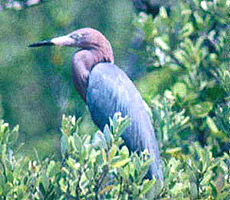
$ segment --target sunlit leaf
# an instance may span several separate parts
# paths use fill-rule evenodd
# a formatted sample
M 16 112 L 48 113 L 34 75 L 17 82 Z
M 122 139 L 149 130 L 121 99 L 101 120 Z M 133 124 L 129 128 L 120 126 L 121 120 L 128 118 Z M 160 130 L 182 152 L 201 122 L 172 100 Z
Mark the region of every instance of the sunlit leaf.
M 128 159 L 124 159 L 120 160 L 120 159 L 115 160 L 117 159 L 112 160 L 111 165 L 111 167 L 118 168 L 123 166 L 129 162 L 130 161 L 129 157 Z
M 202 102 L 199 104 L 197 104 L 193 106 L 191 106 L 190 111 L 193 116 L 198 118 L 202 118 L 206 117 L 211 110 L 212 110 L 213 106 L 212 102 L 211 102 L 205 101 L 207 102 Z
M 152 189 L 156 182 L 156 180 L 154 179 L 150 180 L 145 180 L 143 184 L 145 184 L 143 186 L 143 190 L 141 191 L 141 195 L 144 195 Z
M 116 185 L 109 185 L 107 186 L 100 191 L 99 194 L 101 195 L 107 192 L 108 191 L 112 190 L 115 186 Z

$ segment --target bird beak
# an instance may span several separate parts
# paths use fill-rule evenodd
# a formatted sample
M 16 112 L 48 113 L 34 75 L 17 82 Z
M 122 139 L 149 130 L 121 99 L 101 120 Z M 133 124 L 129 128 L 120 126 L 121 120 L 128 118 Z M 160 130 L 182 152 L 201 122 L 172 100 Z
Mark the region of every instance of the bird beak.
M 67 35 L 68 36 L 63 36 L 51 39 L 52 40 L 47 40 L 36 43 L 29 45 L 29 47 L 33 47 L 48 46 L 56 45 L 59 46 L 75 46 L 76 41 L 72 38 Z

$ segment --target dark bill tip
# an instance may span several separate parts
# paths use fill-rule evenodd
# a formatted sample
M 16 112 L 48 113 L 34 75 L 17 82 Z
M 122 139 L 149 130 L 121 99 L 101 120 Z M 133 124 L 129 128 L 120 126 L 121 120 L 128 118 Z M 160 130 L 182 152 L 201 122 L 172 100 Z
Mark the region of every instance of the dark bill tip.
M 36 43 L 31 44 L 27 47 L 35 47 L 46 46 L 50 46 L 55 45 L 50 41 L 52 40 L 46 40 L 48 41 L 43 41 Z

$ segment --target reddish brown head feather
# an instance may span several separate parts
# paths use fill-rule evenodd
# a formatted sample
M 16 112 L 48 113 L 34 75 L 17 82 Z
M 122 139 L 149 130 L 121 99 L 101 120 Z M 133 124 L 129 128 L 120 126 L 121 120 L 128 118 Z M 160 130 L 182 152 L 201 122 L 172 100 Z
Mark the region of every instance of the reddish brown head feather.
M 95 56 L 98 56 L 98 62 L 109 62 L 113 63 L 114 61 L 113 52 L 110 44 L 103 34 L 96 30 L 91 28 L 81 28 L 83 29 L 79 29 L 69 34 L 70 37 L 75 37 L 76 39 L 77 44 L 75 45 L 83 49 L 90 50 L 95 53 Z
M 72 62 L 74 84 L 77 90 L 85 101 L 86 101 L 86 93 L 88 85 L 88 79 L 91 71 L 94 66 L 99 63 L 104 62 L 108 62 L 113 63 L 114 61 L 113 52 L 110 44 L 103 34 L 96 30 L 91 28 L 84 28 L 75 31 L 69 34 L 69 37 L 74 38 L 76 42 L 76 46 L 82 49 L 74 54 Z

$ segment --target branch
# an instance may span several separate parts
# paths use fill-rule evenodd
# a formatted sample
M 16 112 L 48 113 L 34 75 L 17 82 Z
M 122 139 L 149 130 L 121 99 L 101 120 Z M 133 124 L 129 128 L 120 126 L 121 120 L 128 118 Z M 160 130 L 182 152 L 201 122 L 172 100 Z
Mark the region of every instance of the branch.
M 109 166 L 108 165 L 104 166 L 106 167 L 102 174 L 101 175 L 98 180 L 98 184 L 95 188 L 96 200 L 98 197 L 98 192 L 100 188 L 101 187 L 103 182 L 109 171 Z

